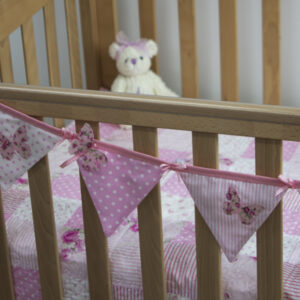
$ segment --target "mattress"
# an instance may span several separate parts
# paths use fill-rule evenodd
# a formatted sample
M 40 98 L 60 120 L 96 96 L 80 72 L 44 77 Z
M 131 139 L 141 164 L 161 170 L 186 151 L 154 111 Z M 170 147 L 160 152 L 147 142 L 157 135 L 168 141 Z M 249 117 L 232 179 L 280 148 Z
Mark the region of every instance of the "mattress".
M 59 166 L 68 156 L 68 142 L 64 142 L 49 153 L 49 157 L 54 206 L 65 299 L 89 299 L 85 251 L 78 168 L 75 163 L 62 170 Z M 169 172 L 161 181 L 165 263 L 168 297 L 173 300 L 193 300 L 197 298 L 197 290 L 194 223 L 194 203 L 180 178 L 173 172 Z M 16 299 L 41 299 L 41 294 L 29 192 L 26 180 L 21 180 L 3 193 L 4 210 L 12 262 Z M 121 225 L 115 234 L 108 238 L 114 299 L 123 300 L 143 300 L 141 269 L 139 249 L 137 214 L 135 210 Z M 297 191 L 289 190 L 284 199 L 284 299 L 300 299 L 300 203 Z M 256 299 L 256 240 L 254 235 L 244 247 L 235 261 L 230 264 L 222 254 L 223 284 L 223 299 Z M 255 167 L 254 156 L 255 141 L 251 138 L 220 135 L 219 140 L 220 169 L 254 174 Z M 159 129 L 159 155 L 161 159 L 173 163 L 191 163 L 192 159 L 191 132 Z M 131 130 L 120 129 L 119 125 L 101 124 L 101 140 L 127 148 L 132 149 L 132 135 Z M 297 171 L 300 166 L 300 148 L 297 142 L 284 142 L 283 154 L 284 166 L 284 174 L 294 179 L 300 179 Z M 70 124 L 70 129 L 74 129 L 74 124 Z

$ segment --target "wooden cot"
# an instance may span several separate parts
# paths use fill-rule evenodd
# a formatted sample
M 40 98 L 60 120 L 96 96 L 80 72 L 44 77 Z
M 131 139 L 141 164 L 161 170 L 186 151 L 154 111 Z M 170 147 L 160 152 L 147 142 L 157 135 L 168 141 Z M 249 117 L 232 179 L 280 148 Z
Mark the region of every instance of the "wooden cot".
M 300 141 L 300 109 L 275 107 L 280 103 L 280 0 L 262 0 L 263 40 L 263 76 L 264 104 L 273 104 L 272 106 L 198 100 L 198 77 L 197 73 L 195 0 L 178 0 L 180 32 L 180 42 L 183 97 L 190 99 L 124 95 L 95 91 L 101 86 L 109 87 L 116 74 L 114 63 L 108 56 L 108 47 L 114 39 L 118 30 L 116 8 L 116 0 L 79 0 L 84 50 L 87 90 L 82 90 L 78 29 L 75 0 L 65 0 L 69 50 L 73 89 L 60 89 L 59 71 L 54 6 L 54 0 L 0 0 L 0 72 L 1 78 L 0 101 L 31 116 L 55 118 L 56 126 L 62 126 L 62 119 L 74 119 L 78 129 L 85 120 L 93 126 L 95 133 L 99 138 L 98 122 L 133 124 L 134 150 L 157 156 L 157 128 L 167 128 L 193 131 L 193 164 L 213 168 L 218 168 L 218 133 L 256 137 L 256 174 L 277 177 L 281 172 L 282 140 Z M 48 300 L 63 299 L 59 257 L 58 253 L 47 156 L 28 171 L 37 248 L 40 277 L 43 299 Z M 166 290 L 163 255 L 161 207 L 160 202 L 160 189 L 158 185 L 138 208 L 144 300 L 166 300 Z M 257 233 L 257 252 L 258 300 L 278 300 L 283 298 L 282 270 L 283 266 L 282 247 L 282 205 L 280 204 Z M 112 299 L 112 293 L 107 243 L 95 209 L 84 184 L 81 179 L 82 199 L 90 298 L 107 300 Z M 237 0 L 219 0 L 222 100 L 238 101 L 237 9 Z M 222 300 L 220 248 L 197 210 L 195 210 L 198 278 L 198 300 Z M 9 34 L 21 26 L 27 81 L 28 85 L 40 85 L 33 28 L 32 17 L 39 9 L 43 9 L 47 49 L 50 87 L 17 86 L 8 84 L 13 82 L 13 76 L 10 49 Z M 0 299 L 14 300 L 14 292 L 2 205 L 0 200 Z M 139 0 L 140 29 L 143 37 L 156 39 L 155 0 Z M 155 59 L 154 68 L 158 72 L 158 65 Z

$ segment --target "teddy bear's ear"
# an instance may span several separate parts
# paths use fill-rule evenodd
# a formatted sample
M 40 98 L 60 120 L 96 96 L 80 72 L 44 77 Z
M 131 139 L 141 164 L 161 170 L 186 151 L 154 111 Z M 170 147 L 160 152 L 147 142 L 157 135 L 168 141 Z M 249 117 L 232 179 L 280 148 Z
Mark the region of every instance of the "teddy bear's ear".
M 146 43 L 146 45 L 148 52 L 150 58 L 151 58 L 157 54 L 158 50 L 157 44 L 152 40 L 148 40 Z
M 116 43 L 115 42 L 111 44 L 109 48 L 109 54 L 111 57 L 111 58 L 115 60 L 118 52 L 120 48 L 120 46 Z

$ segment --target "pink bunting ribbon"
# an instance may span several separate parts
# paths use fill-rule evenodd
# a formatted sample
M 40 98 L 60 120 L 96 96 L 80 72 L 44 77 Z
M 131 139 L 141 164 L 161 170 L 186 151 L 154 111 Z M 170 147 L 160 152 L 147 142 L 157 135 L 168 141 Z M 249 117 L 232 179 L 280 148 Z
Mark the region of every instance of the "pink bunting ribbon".
M 160 167 L 162 170 L 164 174 L 163 173 L 163 178 L 167 176 L 167 175 L 170 171 L 174 171 L 176 172 L 178 181 L 180 181 L 181 178 L 178 172 L 183 171 L 187 169 L 187 165 L 185 164 L 170 164 L 164 163 L 160 165 Z
M 65 128 L 61 128 L 61 135 L 62 139 L 60 141 L 56 143 L 53 149 L 54 152 L 58 147 L 60 145 L 66 140 L 70 141 L 76 138 L 77 138 L 77 133 L 72 132 L 68 130 Z
M 285 186 L 281 187 L 277 190 L 276 195 L 277 196 L 282 193 L 286 192 L 289 188 L 294 189 L 298 188 L 296 186 L 296 181 L 286 177 L 283 175 L 279 175 L 278 178 L 281 182 L 285 184 Z

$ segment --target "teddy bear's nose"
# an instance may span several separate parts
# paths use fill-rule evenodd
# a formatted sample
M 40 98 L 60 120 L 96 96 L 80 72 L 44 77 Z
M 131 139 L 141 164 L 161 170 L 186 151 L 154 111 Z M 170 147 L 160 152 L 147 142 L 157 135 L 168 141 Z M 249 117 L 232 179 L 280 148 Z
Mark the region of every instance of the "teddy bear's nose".
M 137 61 L 135 58 L 133 59 L 131 59 L 132 64 L 135 65 Z

